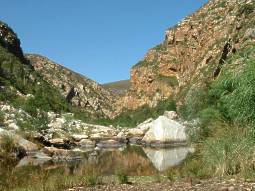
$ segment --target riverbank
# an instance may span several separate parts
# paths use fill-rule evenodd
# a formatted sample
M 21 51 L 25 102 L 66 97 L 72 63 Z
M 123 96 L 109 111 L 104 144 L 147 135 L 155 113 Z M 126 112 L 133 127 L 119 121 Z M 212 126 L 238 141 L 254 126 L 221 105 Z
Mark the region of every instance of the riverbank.
M 173 182 L 167 179 L 167 177 L 134 177 L 130 178 L 130 184 L 118 184 L 114 183 L 114 178 L 107 177 L 101 185 L 97 185 L 92 187 L 76 187 L 66 190 L 69 191 L 253 191 L 255 188 L 255 180 L 249 180 L 233 178 L 225 179 L 221 180 L 217 179 L 195 180 L 189 179 L 178 181 Z

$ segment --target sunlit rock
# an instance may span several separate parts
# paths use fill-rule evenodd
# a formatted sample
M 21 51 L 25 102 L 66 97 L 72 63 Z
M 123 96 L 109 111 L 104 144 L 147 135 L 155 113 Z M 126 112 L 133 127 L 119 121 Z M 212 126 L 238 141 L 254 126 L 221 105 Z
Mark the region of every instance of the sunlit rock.
M 147 132 L 143 138 L 142 141 L 148 143 L 173 143 L 184 142 L 188 139 L 187 138 L 185 131 L 185 126 L 184 126 L 178 122 L 170 119 L 164 116 L 161 116 L 156 119 L 156 120 L 152 122 L 152 126 Z
M 47 163 L 53 159 L 47 155 L 46 154 L 41 152 L 38 152 L 33 155 L 29 156 L 27 156 L 21 159 L 16 167 L 20 167 L 30 165 L 36 166 L 40 166 L 46 163 Z
M 169 118 L 170 119 L 174 120 L 178 118 L 178 114 L 174 111 L 165 111 L 164 114 L 164 116 Z

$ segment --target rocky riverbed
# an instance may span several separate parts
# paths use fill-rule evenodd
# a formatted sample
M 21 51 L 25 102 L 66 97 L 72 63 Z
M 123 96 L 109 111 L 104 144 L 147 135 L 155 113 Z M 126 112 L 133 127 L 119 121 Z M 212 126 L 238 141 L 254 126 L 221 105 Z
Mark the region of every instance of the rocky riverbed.
M 81 158 L 84 153 L 92 153 L 105 148 L 111 149 L 116 148 L 121 148 L 128 144 L 142 145 L 146 147 L 154 147 L 156 148 L 174 146 L 185 146 L 187 141 L 186 130 L 186 124 L 178 118 L 177 114 L 173 111 L 167 111 L 156 119 L 149 119 L 133 128 L 106 126 L 85 123 L 74 118 L 73 114 L 67 113 L 61 115 L 52 112 L 48 112 L 47 115 L 48 122 L 44 128 L 39 131 L 30 129 L 27 131 L 23 129 L 21 132 L 20 126 L 25 125 L 21 123 L 31 118 L 27 113 L 22 110 L 17 110 L 9 105 L 1 105 L 0 109 L 4 114 L 4 126 L 0 127 L 0 135 L 7 135 L 13 138 L 17 148 L 15 151 L 17 156 L 30 156 L 36 159 L 59 161 L 66 161 L 75 160 Z M 28 142 L 24 137 L 30 137 Z M 36 141 L 37 145 L 32 142 Z
M 76 187 L 68 189 L 68 191 L 253 191 L 255 188 L 255 181 L 250 180 L 238 179 L 233 178 L 224 180 L 215 179 L 203 180 L 184 180 L 180 181 L 172 182 L 168 180 L 163 180 L 161 181 L 153 179 L 153 177 L 147 178 L 149 177 L 141 177 L 137 178 L 130 179 L 132 183 L 128 184 L 106 184 L 98 185 L 94 187 Z

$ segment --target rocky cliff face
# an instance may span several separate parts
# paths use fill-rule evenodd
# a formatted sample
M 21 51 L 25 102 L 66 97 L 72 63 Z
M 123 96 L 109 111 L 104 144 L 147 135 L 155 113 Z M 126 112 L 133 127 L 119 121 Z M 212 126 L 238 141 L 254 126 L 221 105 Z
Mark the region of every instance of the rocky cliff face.
M 40 73 L 46 81 L 53 85 L 66 99 L 70 103 L 81 108 L 94 115 L 112 118 L 116 115 L 114 109 L 114 103 L 117 98 L 117 96 L 111 93 L 95 82 L 60 65 L 42 56 L 29 54 L 25 56 L 31 63 L 36 71 Z
M 163 100 L 171 96 L 173 96 L 181 102 L 191 89 L 205 86 L 219 75 L 222 66 L 230 55 L 234 54 L 244 47 L 248 43 L 254 43 L 255 34 L 255 30 L 254 26 L 255 22 L 255 3 L 251 0 L 211 0 L 199 10 L 186 18 L 177 25 L 167 30 L 165 34 L 165 38 L 164 42 L 148 51 L 143 60 L 133 67 L 131 73 L 131 88 L 125 96 L 120 99 L 119 104 L 119 108 L 124 108 L 134 109 L 145 104 L 147 104 L 152 107 L 156 105 L 158 101 Z
M 20 41 L 19 39 L 12 29 L 6 24 L 0 21 L 0 45 L 7 49 L 12 53 L 23 61 L 25 61 L 24 57 L 23 52 L 20 46 Z

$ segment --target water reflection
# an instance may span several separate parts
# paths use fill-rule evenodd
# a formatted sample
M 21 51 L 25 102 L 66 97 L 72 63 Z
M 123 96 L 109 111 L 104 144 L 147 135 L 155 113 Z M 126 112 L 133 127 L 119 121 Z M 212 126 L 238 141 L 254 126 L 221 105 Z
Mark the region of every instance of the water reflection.
M 177 147 L 173 148 L 158 149 L 148 148 L 144 148 L 144 152 L 145 152 L 147 156 L 153 164 L 155 168 L 159 171 L 164 171 L 170 168 L 171 167 L 179 165 L 187 156 L 189 153 L 193 153 L 194 151 L 194 149 L 187 147 Z
M 33 186 L 37 184 L 40 185 L 42 181 L 46 181 L 42 177 L 47 176 L 47 181 L 52 181 L 59 180 L 59 176 L 73 177 L 78 178 L 88 174 L 92 169 L 101 175 L 114 175 L 118 170 L 123 169 L 130 176 L 149 176 L 154 175 L 159 171 L 163 171 L 173 166 L 178 165 L 185 159 L 189 152 L 193 151 L 192 149 L 184 147 L 177 148 L 161 149 L 144 148 L 137 146 L 128 146 L 124 148 L 112 150 L 101 150 L 89 151 L 85 154 L 84 159 L 70 162 L 52 162 L 47 159 L 41 160 L 31 157 L 26 157 L 19 161 L 0 161 L 0 190 L 10 189 L 24 187 L 24 188 Z M 33 181 L 36 184 L 32 184 Z
M 187 156 L 189 153 L 193 153 L 194 149 L 187 147 L 183 147 L 163 148 L 157 149 L 148 147 L 144 148 L 139 146 L 128 146 L 121 149 L 104 149 L 100 150 L 88 151 L 89 154 L 81 160 L 78 160 L 67 163 L 63 162 L 59 163 L 55 162 L 55 163 L 46 158 L 42 158 L 40 159 L 28 156 L 20 160 L 17 165 L 16 168 L 22 167 L 30 165 L 35 166 L 39 166 L 43 168 L 54 168 L 73 165 L 75 163 L 77 168 L 82 169 L 86 168 L 86 166 L 96 166 L 97 170 L 98 168 L 102 174 L 107 175 L 114 174 L 116 170 L 120 168 L 124 169 L 128 169 L 129 175 L 133 175 L 138 176 L 143 175 L 153 175 L 155 172 L 155 170 L 161 171 L 165 171 L 171 167 L 179 165 Z M 81 172 L 78 173 L 81 174 Z

